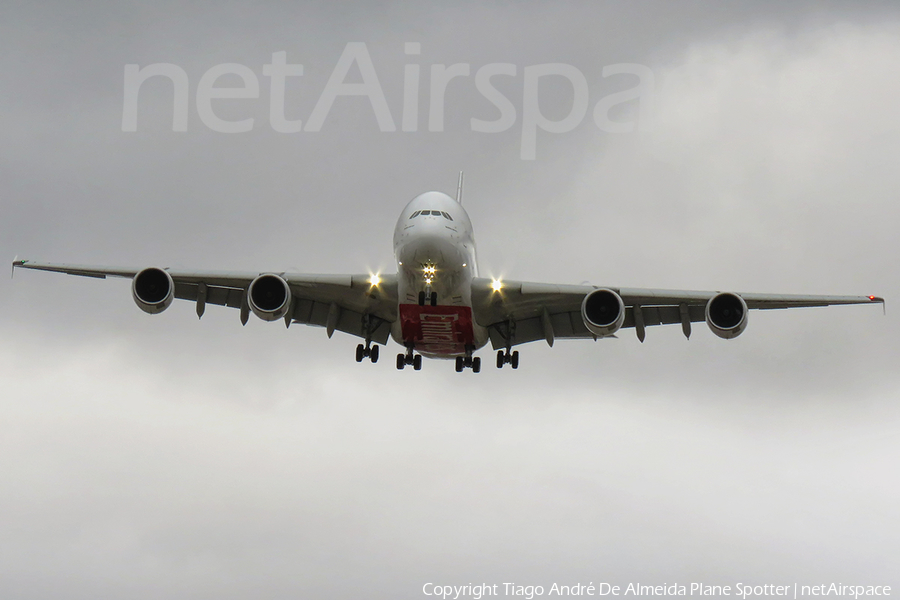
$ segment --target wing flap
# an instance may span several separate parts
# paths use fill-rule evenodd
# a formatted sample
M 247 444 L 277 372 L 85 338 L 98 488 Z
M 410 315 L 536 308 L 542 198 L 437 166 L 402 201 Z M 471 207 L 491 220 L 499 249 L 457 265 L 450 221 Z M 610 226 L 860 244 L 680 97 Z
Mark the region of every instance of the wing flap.
M 243 288 L 224 287 L 207 284 L 207 290 L 205 303 L 233 308 L 240 308 L 244 292 Z M 199 284 L 195 283 L 186 283 L 176 280 L 175 289 L 174 293 L 176 298 L 192 301 L 197 301 L 199 296 Z
M 641 311 L 645 326 L 653 326 L 671 324 L 677 324 L 682 322 L 680 310 L 679 306 L 641 306 Z M 688 311 L 690 322 L 698 322 L 705 321 L 705 305 L 688 305 Z M 626 317 L 622 328 L 635 327 L 634 311 L 634 307 L 630 306 L 626 308 Z
M 292 322 L 295 323 L 326 328 L 330 327 L 330 316 L 335 309 L 339 311 L 333 322 L 333 330 L 339 331 L 362 338 L 366 337 L 367 329 L 372 341 L 384 345 L 390 337 L 391 322 L 379 317 L 340 307 L 331 308 L 337 304 L 316 301 L 302 298 L 294 301 L 294 305 L 292 313 Z

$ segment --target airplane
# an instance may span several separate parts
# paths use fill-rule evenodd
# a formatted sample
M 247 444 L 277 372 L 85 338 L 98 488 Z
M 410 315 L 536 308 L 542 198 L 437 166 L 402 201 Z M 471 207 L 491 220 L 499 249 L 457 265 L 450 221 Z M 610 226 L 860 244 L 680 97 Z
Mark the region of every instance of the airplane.
M 421 370 L 423 357 L 454 360 L 456 372 L 481 370 L 481 358 L 474 353 L 489 343 L 496 352 L 496 367 L 519 367 L 519 352 L 513 347 L 542 339 L 552 347 L 556 339 L 598 339 L 612 337 L 622 328 L 633 328 L 642 343 L 648 326 L 680 323 L 685 337 L 690 339 L 692 323 L 705 322 L 714 335 L 733 340 L 746 330 L 748 309 L 774 309 L 852 304 L 885 303 L 879 296 L 780 295 L 723 291 L 687 291 L 513 281 L 479 277 L 472 224 L 462 204 L 463 176 L 460 172 L 456 198 L 435 190 L 415 196 L 402 211 L 392 236 L 397 274 L 316 275 L 285 272 L 240 272 L 179 270 L 167 268 L 122 268 L 34 262 L 15 259 L 12 267 L 99 278 L 114 277 L 132 278 L 132 298 L 141 310 L 152 315 L 165 311 L 175 299 L 194 301 L 199 318 L 209 303 L 239 309 L 241 322 L 245 325 L 251 313 L 264 321 L 283 320 L 289 328 L 292 322 L 323 327 L 330 339 L 336 330 L 364 339 L 356 348 L 355 361 L 379 361 L 379 347 L 391 338 L 406 349 L 396 356 L 396 368 Z

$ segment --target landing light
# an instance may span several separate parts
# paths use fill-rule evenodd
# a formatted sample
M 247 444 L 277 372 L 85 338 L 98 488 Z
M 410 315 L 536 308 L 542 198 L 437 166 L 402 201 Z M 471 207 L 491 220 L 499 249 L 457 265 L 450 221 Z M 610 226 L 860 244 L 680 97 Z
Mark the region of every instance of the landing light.
M 380 277 L 376 274 L 372 274 L 369 279 L 369 283 L 373 286 L 377 286 L 379 285 L 381 281 Z
M 498 292 L 502 289 L 502 281 L 497 279 L 493 279 L 491 285 L 491 289 L 492 287 L 493 291 Z

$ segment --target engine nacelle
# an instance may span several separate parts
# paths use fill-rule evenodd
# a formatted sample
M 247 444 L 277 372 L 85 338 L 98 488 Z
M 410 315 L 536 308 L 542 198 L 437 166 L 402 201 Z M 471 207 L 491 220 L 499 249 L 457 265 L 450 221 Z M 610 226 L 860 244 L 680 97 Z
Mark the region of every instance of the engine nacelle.
M 259 276 L 252 281 L 248 290 L 248 300 L 251 311 L 258 317 L 265 321 L 273 321 L 284 318 L 290 309 L 292 302 L 292 297 L 289 285 L 282 277 L 274 274 L 265 274 Z
M 723 339 L 731 339 L 737 337 L 746 329 L 748 308 L 744 300 L 739 296 L 732 293 L 719 293 L 708 301 L 705 312 L 707 325 L 714 334 Z
M 141 270 L 134 276 L 132 284 L 132 293 L 134 301 L 141 310 L 149 314 L 157 314 L 162 312 L 170 306 L 174 298 L 174 281 L 168 272 L 160 268 L 152 267 Z
M 597 289 L 586 295 L 582 303 L 581 311 L 584 323 L 587 329 L 593 334 L 600 337 L 612 335 L 620 329 L 624 322 L 625 316 L 625 308 L 623 300 L 616 292 L 606 289 Z

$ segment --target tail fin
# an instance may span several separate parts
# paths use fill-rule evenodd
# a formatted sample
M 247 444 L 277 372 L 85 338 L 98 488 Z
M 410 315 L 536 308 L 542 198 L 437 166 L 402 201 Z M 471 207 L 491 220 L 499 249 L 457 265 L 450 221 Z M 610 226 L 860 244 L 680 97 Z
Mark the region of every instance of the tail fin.
M 458 187 L 456 199 L 459 204 L 462 204 L 463 187 L 464 175 L 463 171 L 460 171 L 459 176 Z

